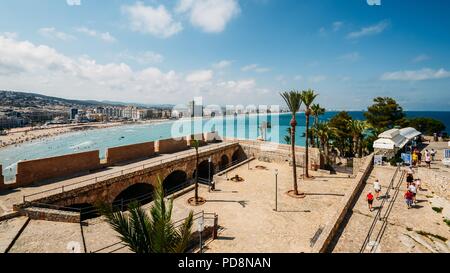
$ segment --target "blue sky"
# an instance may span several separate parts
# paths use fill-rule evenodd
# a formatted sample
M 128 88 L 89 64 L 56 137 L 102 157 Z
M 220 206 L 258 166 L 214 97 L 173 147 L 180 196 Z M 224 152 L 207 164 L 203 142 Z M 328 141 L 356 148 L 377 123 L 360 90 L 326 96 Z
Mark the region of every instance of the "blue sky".
M 79 99 L 115 100 L 129 102 L 162 103 L 183 103 L 195 96 L 202 96 L 206 104 L 282 104 L 278 93 L 285 90 L 313 88 L 320 94 L 319 102 L 330 109 L 360 110 L 366 108 L 374 96 L 393 96 L 408 110 L 450 110 L 450 32 L 449 1 L 380 0 L 381 6 L 368 5 L 367 0 L 198 0 L 99 1 L 95 0 L 16 0 L 0 2 L 0 89 L 37 92 L 49 95 Z

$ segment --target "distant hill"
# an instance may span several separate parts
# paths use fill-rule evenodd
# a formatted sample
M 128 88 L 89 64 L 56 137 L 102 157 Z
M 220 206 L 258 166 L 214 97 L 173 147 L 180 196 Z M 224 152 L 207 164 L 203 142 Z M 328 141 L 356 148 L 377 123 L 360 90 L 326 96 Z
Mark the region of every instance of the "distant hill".
M 154 105 L 138 103 L 130 103 L 107 101 L 83 100 L 75 100 L 53 97 L 35 93 L 31 93 L 11 91 L 4 91 L 0 90 L 0 106 L 13 107 L 53 107 L 57 106 L 61 107 L 84 107 L 107 106 L 129 106 L 148 107 L 163 108 L 172 106 L 170 105 L 160 105 L 154 104 Z

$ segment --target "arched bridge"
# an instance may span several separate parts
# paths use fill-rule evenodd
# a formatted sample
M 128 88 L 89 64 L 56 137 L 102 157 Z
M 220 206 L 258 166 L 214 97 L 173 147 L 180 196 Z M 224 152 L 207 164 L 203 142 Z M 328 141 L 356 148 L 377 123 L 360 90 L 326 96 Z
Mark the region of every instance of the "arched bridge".
M 67 191 L 63 190 L 58 193 L 49 194 L 44 197 L 30 200 L 25 200 L 26 202 L 15 207 L 16 210 L 35 204 L 49 204 L 57 206 L 75 208 L 84 208 L 91 207 L 100 202 L 113 203 L 121 202 L 119 200 L 129 200 L 147 195 L 149 197 L 140 200 L 142 204 L 151 201 L 153 189 L 158 181 L 162 181 L 164 188 L 167 192 L 181 186 L 190 180 L 194 179 L 197 171 L 199 178 L 206 180 L 214 175 L 217 171 L 222 170 L 234 162 L 244 160 L 246 156 L 240 145 L 236 142 L 231 143 L 213 144 L 199 148 L 199 166 L 198 171 L 196 168 L 196 157 L 194 148 L 188 151 L 174 154 L 171 160 L 165 160 L 158 164 L 153 164 L 147 167 L 144 166 L 140 169 L 122 174 L 122 172 L 112 177 L 88 185 L 84 185 Z

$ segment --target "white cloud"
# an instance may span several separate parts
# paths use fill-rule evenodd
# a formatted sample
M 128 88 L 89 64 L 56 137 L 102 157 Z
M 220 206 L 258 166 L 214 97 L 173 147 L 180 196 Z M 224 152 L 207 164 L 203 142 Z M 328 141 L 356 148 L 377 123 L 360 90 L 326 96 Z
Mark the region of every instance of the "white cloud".
M 412 62 L 417 63 L 423 62 L 431 59 L 428 55 L 424 54 L 423 54 L 416 56 L 412 61 Z
M 358 61 L 360 58 L 360 54 L 357 52 L 353 52 L 346 54 L 342 55 L 337 58 L 339 61 L 354 62 Z
M 151 64 L 160 63 L 164 61 L 164 56 L 160 54 L 150 51 L 141 52 L 133 54 L 128 51 L 125 51 L 119 54 L 119 58 L 129 60 L 143 65 L 147 64 Z
M 95 30 L 84 27 L 79 27 L 75 29 L 76 31 L 87 35 L 93 37 L 98 38 L 105 42 L 111 43 L 116 42 L 116 39 L 108 32 L 106 32 L 102 33 Z
M 203 31 L 208 32 L 215 33 L 224 31 L 228 23 L 241 12 L 239 4 L 237 0 L 180 0 L 175 10 L 179 13 L 188 13 L 191 24 L 202 29 Z
M 44 37 L 51 39 L 56 39 L 60 40 L 65 41 L 75 40 L 76 38 L 73 36 L 69 34 L 67 34 L 63 32 L 58 31 L 53 27 L 46 27 L 44 28 L 40 28 L 38 31 L 39 34 Z
M 141 2 L 137 2 L 133 5 L 129 6 L 123 6 L 122 11 L 127 15 L 130 22 L 130 26 L 133 31 L 140 32 L 146 34 L 150 34 L 160 38 L 167 38 L 172 36 L 180 32 L 183 28 L 181 23 L 174 21 L 170 12 L 166 9 L 164 5 L 159 5 L 158 7 L 146 6 Z
M 337 32 L 338 31 L 343 27 L 344 23 L 340 21 L 335 21 L 337 22 L 333 22 L 332 27 L 334 32 Z
M 241 68 L 241 71 L 245 72 L 254 71 L 252 72 L 263 73 L 271 71 L 269 70 L 271 69 L 264 67 L 259 66 L 261 65 L 255 64 L 251 64 L 246 66 L 245 66 Z
M 67 5 L 72 6 L 80 6 L 81 4 L 81 0 L 66 0 Z
M 379 34 L 383 32 L 385 30 L 390 26 L 390 22 L 388 20 L 384 20 L 374 25 L 362 28 L 358 31 L 349 33 L 346 37 L 350 39 L 355 39 L 363 37 L 368 36 Z
M 173 70 L 165 71 L 152 66 L 141 69 L 134 69 L 129 65 L 123 62 L 100 63 L 90 57 L 69 57 L 45 45 L 37 45 L 27 41 L 20 41 L 0 34 L 0 82 L 5 90 L 34 90 L 43 94 L 65 98 L 107 100 L 130 102 L 157 103 L 178 103 L 188 101 L 197 96 L 203 96 L 208 103 L 251 103 L 257 95 L 259 99 L 268 98 L 272 95 L 268 89 L 258 87 L 254 79 L 215 79 L 213 70 L 201 70 L 185 73 L 180 73 Z
M 433 80 L 442 79 L 446 78 L 450 78 L 450 72 L 442 68 L 438 70 L 431 69 L 427 68 L 423 68 L 425 69 L 417 70 L 389 72 L 382 75 L 381 80 L 388 81 L 412 81 Z
M 191 73 L 186 77 L 186 81 L 192 83 L 200 83 L 210 81 L 213 77 L 213 71 L 209 70 L 199 70 L 201 71 L 196 71 Z
M 308 78 L 308 81 L 312 83 L 319 83 L 325 81 L 327 79 L 326 76 L 322 75 L 314 75 L 316 76 L 312 76 Z
M 213 64 L 213 67 L 216 69 L 223 69 L 229 67 L 234 62 L 232 61 L 227 60 L 223 60 L 217 63 Z
M 295 77 L 294 75 L 294 80 L 297 81 L 301 81 L 305 78 L 301 75 L 296 75 Z

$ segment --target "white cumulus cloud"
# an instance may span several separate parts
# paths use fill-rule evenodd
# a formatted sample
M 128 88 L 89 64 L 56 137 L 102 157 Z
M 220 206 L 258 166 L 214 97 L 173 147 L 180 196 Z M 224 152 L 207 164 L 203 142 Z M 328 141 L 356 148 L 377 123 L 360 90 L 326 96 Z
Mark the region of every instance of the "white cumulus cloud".
M 385 30 L 390 26 L 390 22 L 388 20 L 384 20 L 372 26 L 370 26 L 361 28 L 359 31 L 352 32 L 347 35 L 347 38 L 351 39 L 355 39 L 367 36 L 370 36 L 382 33 Z
M 181 23 L 177 22 L 173 19 L 172 14 L 166 9 L 164 5 L 160 5 L 157 7 L 147 6 L 141 2 L 137 2 L 133 5 L 125 6 L 122 7 L 122 10 L 128 17 L 131 29 L 136 32 L 140 32 L 146 34 L 150 34 L 160 38 L 167 38 L 172 36 L 180 32 L 183 28 Z
M 56 28 L 52 27 L 46 27 L 44 28 L 40 28 L 38 31 L 39 34 L 44 37 L 51 39 L 56 39 L 64 41 L 74 40 L 75 38 L 75 37 L 69 34 L 67 34 L 63 32 L 57 31 Z
M 416 70 L 389 72 L 386 73 L 381 76 L 381 80 L 388 81 L 416 81 L 431 80 L 435 80 L 447 78 L 450 78 L 450 72 L 442 68 L 438 70 L 427 68 L 425 68 L 420 70 Z
M 72 6 L 80 6 L 81 4 L 81 0 L 66 0 L 67 5 Z
M 191 24 L 201 29 L 206 32 L 215 33 L 222 32 L 233 18 L 240 14 L 241 10 L 237 0 L 180 0 L 175 10 L 179 13 L 184 13 L 188 14 Z
M 98 38 L 105 42 L 110 43 L 112 43 L 116 41 L 116 38 L 112 36 L 109 32 L 106 32 L 102 33 L 95 30 L 84 27 L 79 27 L 75 29 L 76 31 L 87 35 L 93 37 Z

